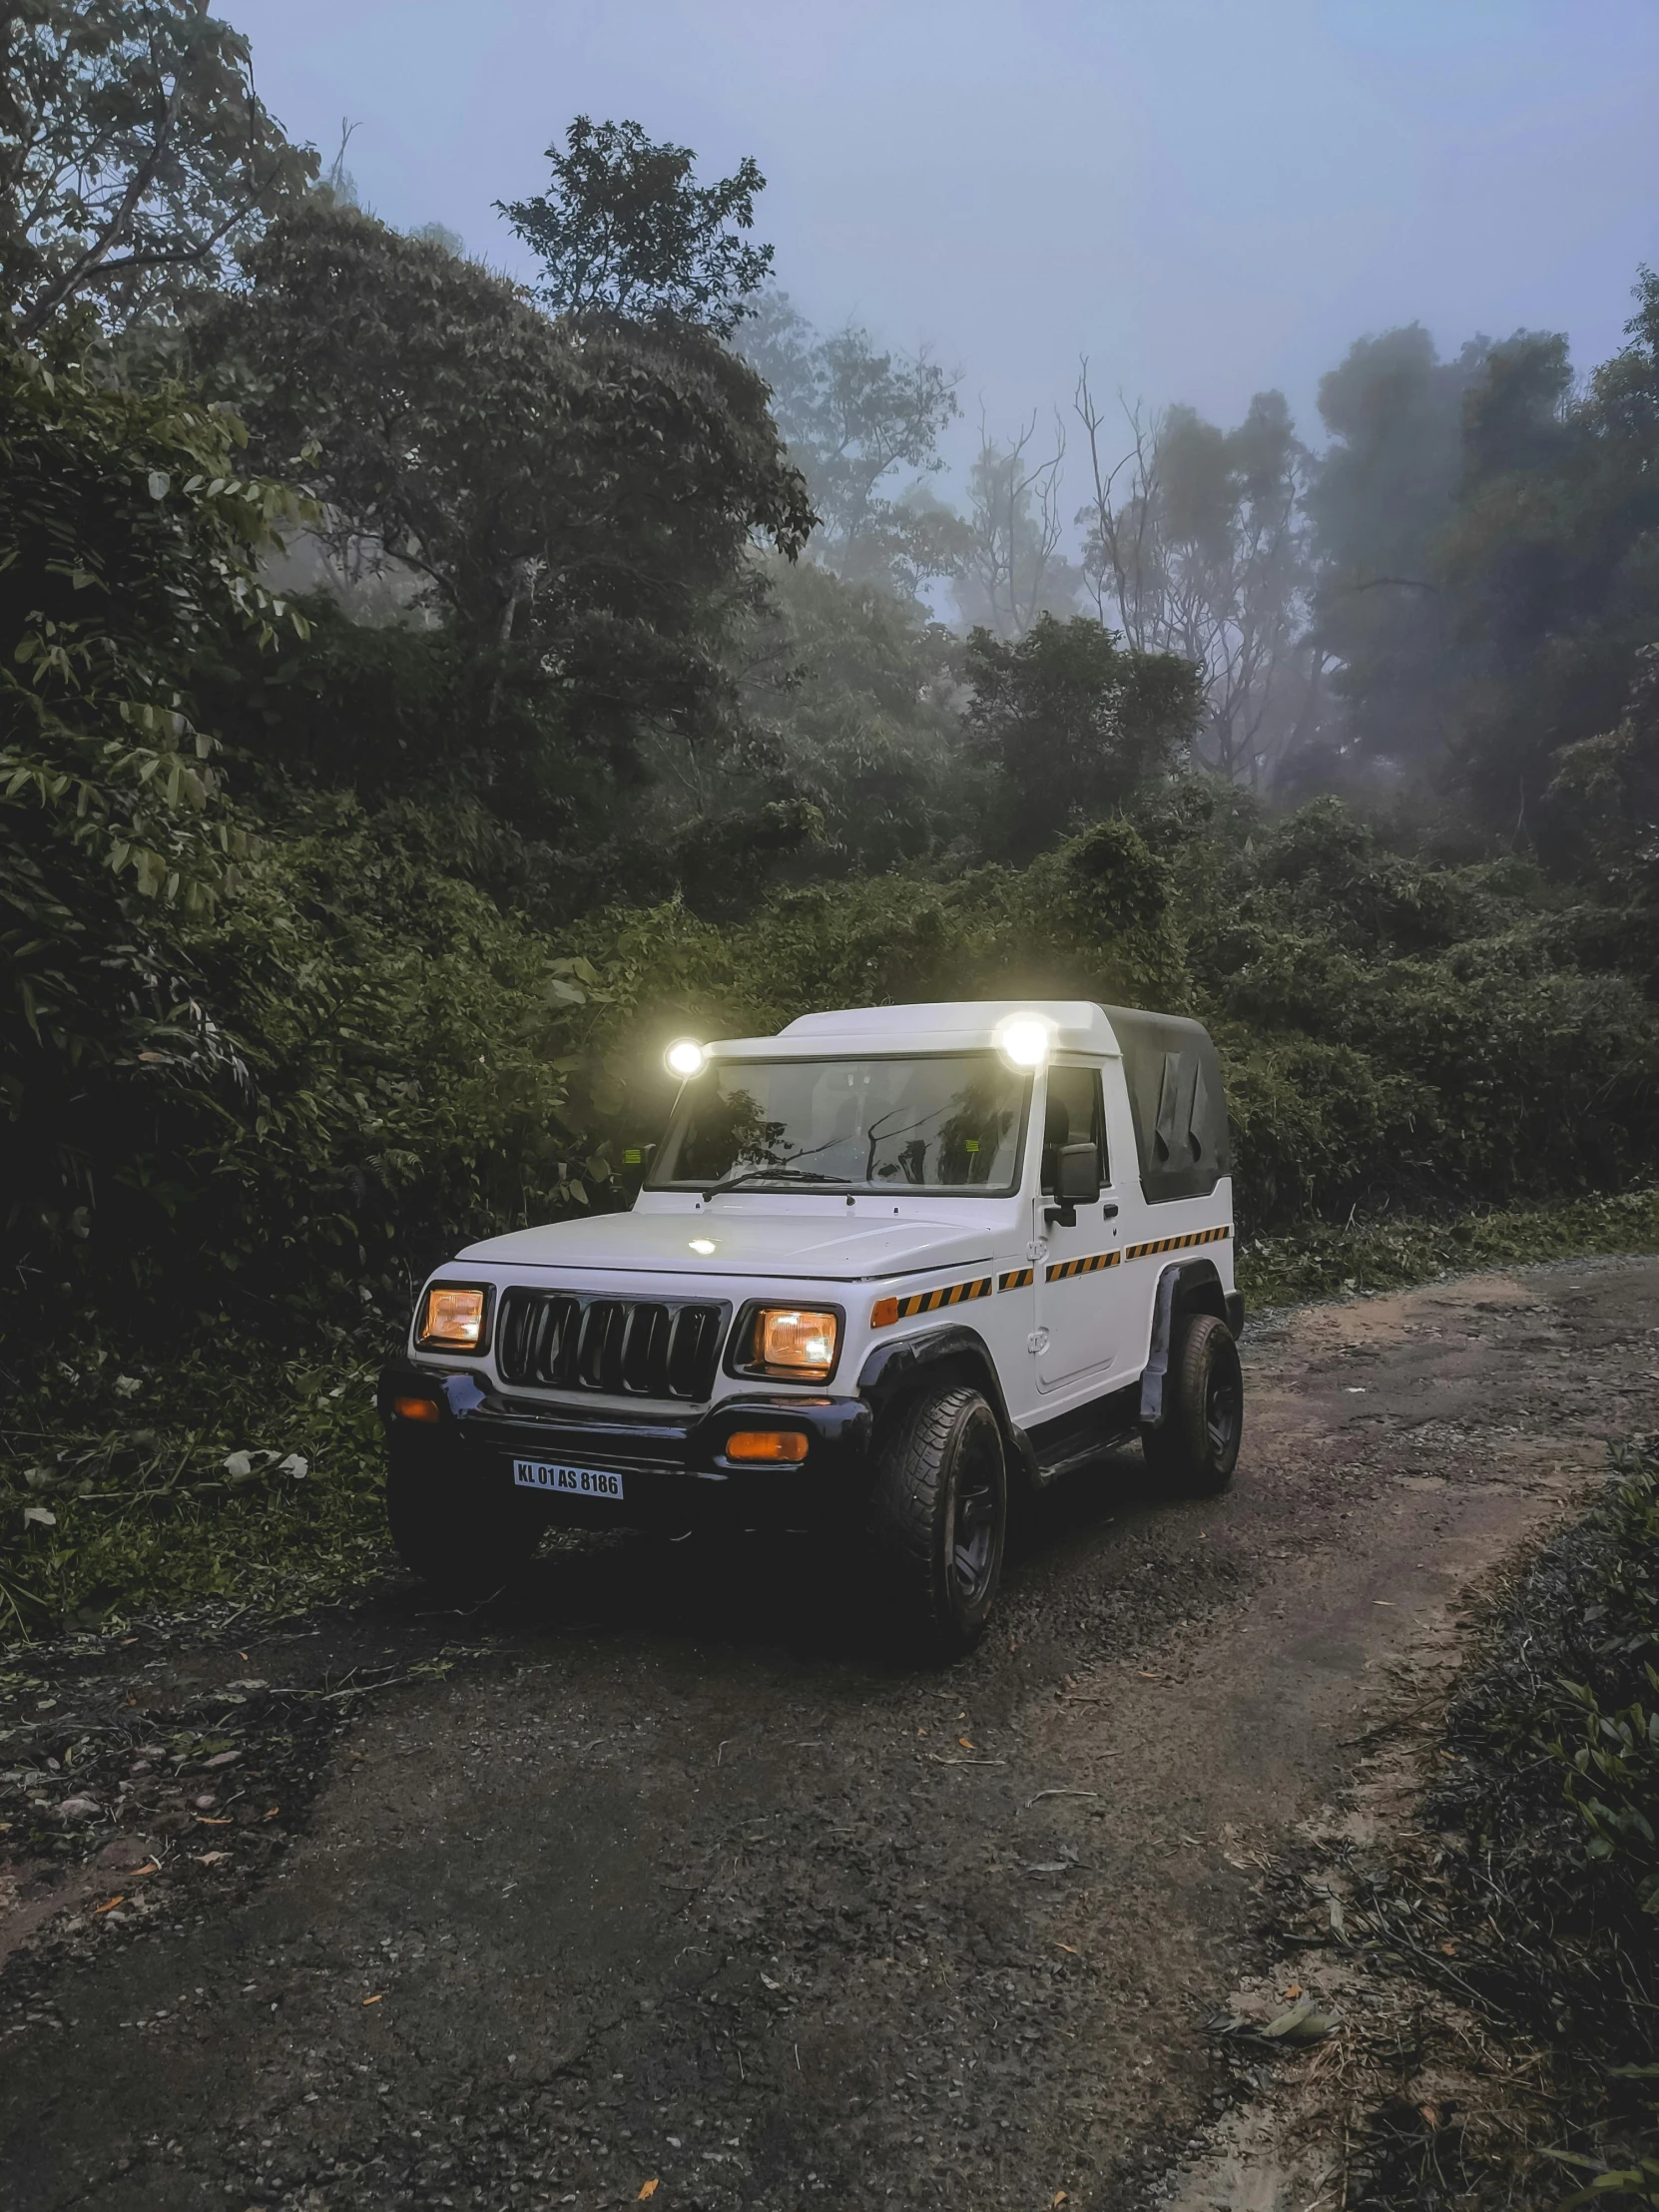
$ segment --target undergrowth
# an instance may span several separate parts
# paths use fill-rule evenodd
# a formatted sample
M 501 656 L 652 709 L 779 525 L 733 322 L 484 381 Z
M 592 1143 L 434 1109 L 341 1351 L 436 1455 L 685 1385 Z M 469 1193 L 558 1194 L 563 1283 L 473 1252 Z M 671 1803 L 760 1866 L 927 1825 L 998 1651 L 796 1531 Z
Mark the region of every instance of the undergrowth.
M 1444 1840 L 1430 1875 L 1401 1873 L 1380 1888 L 1358 1919 L 1368 1948 L 1482 2014 L 1489 2032 L 1547 2054 L 1555 2085 L 1548 2136 L 1448 2178 L 1442 2168 L 1449 2135 L 1436 2123 L 1409 2131 L 1410 2143 L 1378 2115 L 1371 2187 L 1355 2201 L 1373 2212 L 1424 2212 L 1428 2206 L 1501 2205 L 1551 2212 L 1590 2202 L 1659 2207 L 1659 1438 L 1615 1448 L 1608 1487 L 1583 1516 L 1540 1548 L 1499 1599 L 1485 1653 L 1450 1704 L 1442 1748 L 1445 1773 L 1424 1810 Z
M 320 1600 L 385 1569 L 390 1558 L 380 1497 L 380 1437 L 373 1405 L 374 1363 L 361 1344 L 342 1344 L 334 1355 L 286 1356 L 256 1341 L 220 1339 L 172 1363 L 117 1358 L 105 1347 L 72 1349 L 11 1390 L 0 1412 L 0 1642 L 68 1621 L 107 1623 L 145 1609 L 212 1597 L 299 1606 Z
M 1381 1293 L 1452 1274 L 1466 1274 L 1501 1265 L 1659 1250 L 1659 1186 L 1647 1186 L 1616 1194 L 1587 1197 L 1528 1208 L 1461 1214 L 1441 1219 L 1408 1216 L 1357 1218 L 1344 1225 L 1310 1220 L 1284 1234 L 1242 1240 L 1237 1261 L 1239 1285 L 1250 1309 L 1292 1305 L 1324 1297 Z

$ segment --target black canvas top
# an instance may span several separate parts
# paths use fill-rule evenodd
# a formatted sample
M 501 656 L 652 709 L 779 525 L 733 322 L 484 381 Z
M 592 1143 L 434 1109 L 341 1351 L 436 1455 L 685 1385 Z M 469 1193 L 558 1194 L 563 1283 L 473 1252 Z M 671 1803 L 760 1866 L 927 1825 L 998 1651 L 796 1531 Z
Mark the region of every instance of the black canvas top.
M 1149 1204 L 1207 1195 L 1231 1168 L 1228 1123 L 1218 1055 L 1205 1027 L 1191 1018 L 1109 1006 L 1104 1009 L 1119 1043 L 1133 1121 L 1143 1193 Z

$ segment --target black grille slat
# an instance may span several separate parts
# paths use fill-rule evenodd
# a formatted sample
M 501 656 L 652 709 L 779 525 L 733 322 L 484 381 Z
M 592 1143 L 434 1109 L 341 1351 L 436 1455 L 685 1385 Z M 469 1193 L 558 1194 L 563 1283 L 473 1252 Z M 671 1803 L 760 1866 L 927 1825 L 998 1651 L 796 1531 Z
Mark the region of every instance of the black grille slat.
M 587 1297 L 572 1293 L 513 1289 L 504 1294 L 497 1336 L 497 1358 L 503 1381 L 588 1394 L 700 1401 L 710 1396 L 729 1310 L 724 1305 Z

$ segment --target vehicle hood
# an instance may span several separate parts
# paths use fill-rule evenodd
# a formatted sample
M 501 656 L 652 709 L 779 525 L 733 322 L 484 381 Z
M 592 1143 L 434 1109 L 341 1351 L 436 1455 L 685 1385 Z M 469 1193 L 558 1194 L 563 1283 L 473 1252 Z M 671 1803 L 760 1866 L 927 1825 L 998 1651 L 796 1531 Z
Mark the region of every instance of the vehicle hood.
M 825 1215 L 772 1216 L 734 1213 L 622 1213 L 513 1232 L 466 1248 L 461 1259 L 512 1268 L 681 1274 L 713 1278 L 736 1276 L 794 1277 L 857 1281 L 990 1262 L 993 1244 L 992 1227 L 900 1219 L 883 1222 L 841 1222 Z M 712 1254 L 693 1251 L 693 1238 L 714 1245 Z

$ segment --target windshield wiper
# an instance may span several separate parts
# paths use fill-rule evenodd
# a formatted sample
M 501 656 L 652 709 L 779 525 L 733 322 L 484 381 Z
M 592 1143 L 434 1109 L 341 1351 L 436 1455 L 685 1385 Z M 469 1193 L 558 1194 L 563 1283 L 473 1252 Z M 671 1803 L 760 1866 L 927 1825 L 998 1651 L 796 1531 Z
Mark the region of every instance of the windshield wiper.
M 845 1188 L 849 1179 L 782 1165 L 756 1168 L 726 1178 L 702 1191 L 703 1202 L 708 1203 L 717 1194 L 761 1182 L 786 1181 L 825 1187 Z

